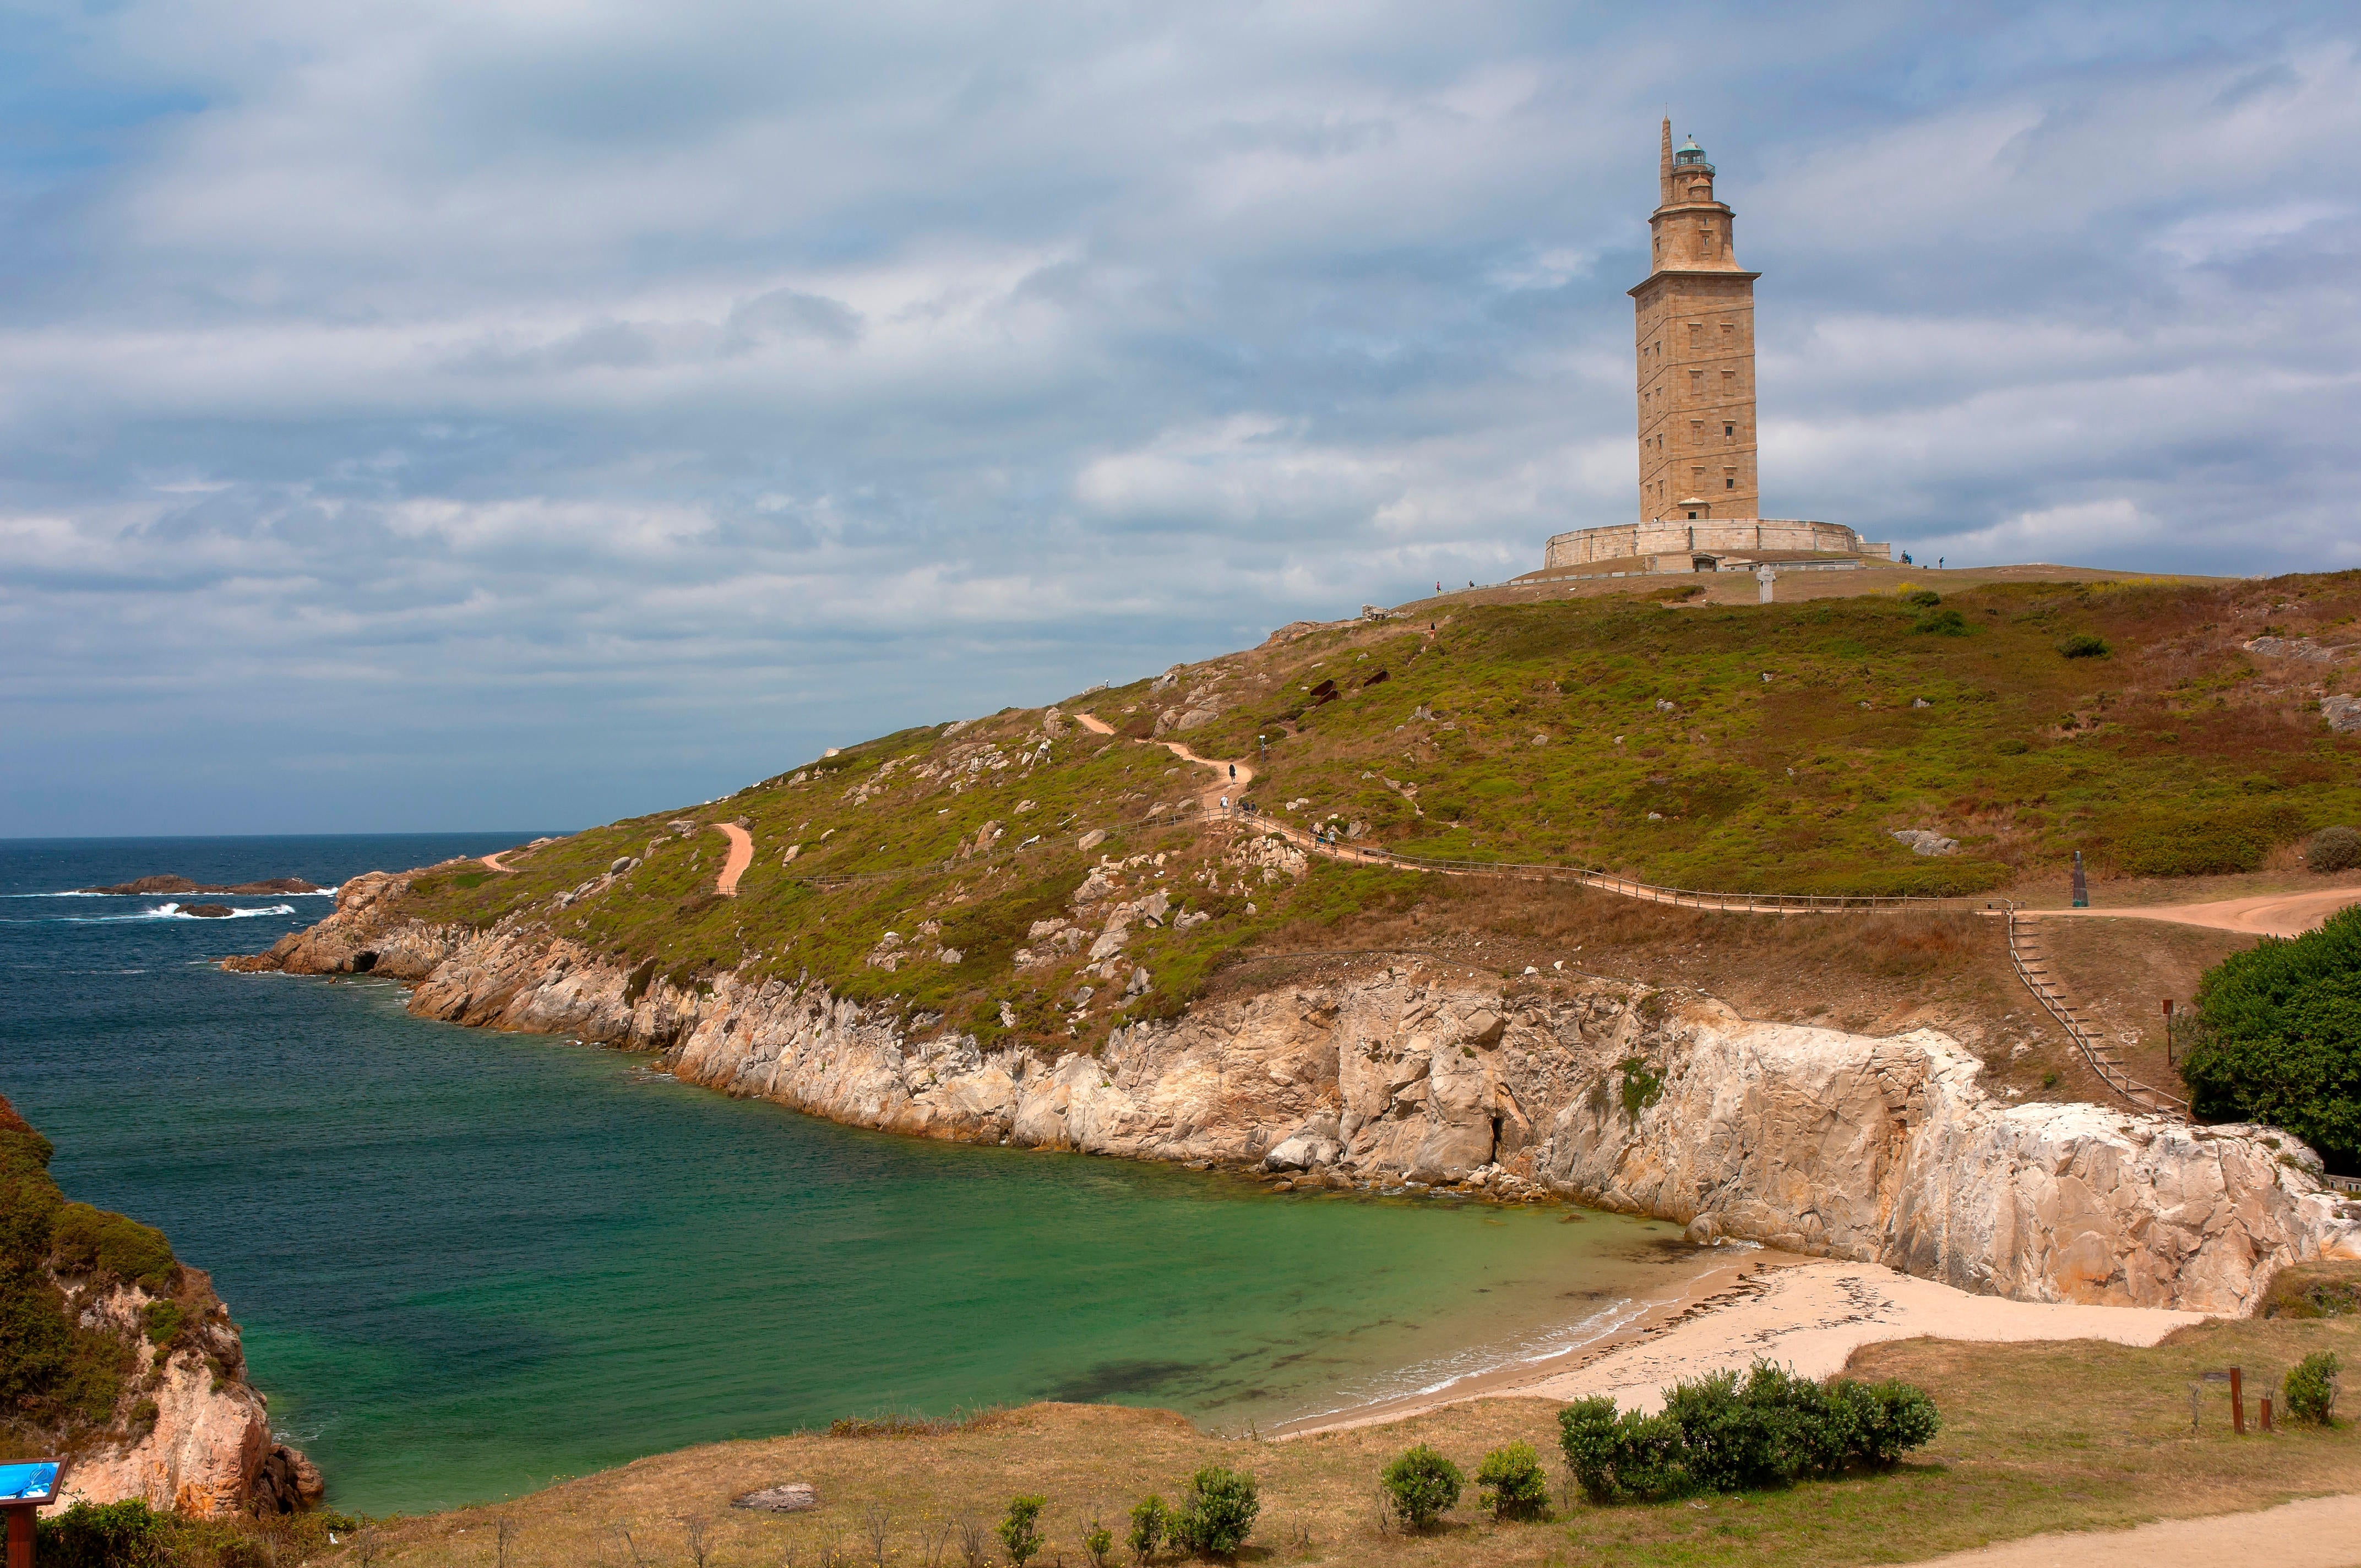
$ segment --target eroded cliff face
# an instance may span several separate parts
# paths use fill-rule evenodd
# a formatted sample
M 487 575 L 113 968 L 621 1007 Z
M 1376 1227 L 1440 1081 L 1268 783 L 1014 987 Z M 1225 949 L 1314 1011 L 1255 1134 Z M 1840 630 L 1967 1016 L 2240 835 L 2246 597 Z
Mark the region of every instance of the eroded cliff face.
M 2246 1312 L 2279 1264 L 2321 1255 L 2361 1256 L 2361 1208 L 2321 1191 L 2309 1150 L 2265 1129 L 2204 1129 L 2083 1105 L 2004 1105 L 1981 1092 L 1975 1058 L 1931 1030 L 1885 1039 L 1744 1020 L 1719 1003 L 1605 981 L 1507 987 L 1466 971 L 1385 968 L 1346 981 L 1284 987 L 1115 1032 L 1097 1052 L 983 1054 L 972 1037 L 873 1014 L 810 983 L 721 975 L 694 991 L 641 979 L 533 925 L 512 921 L 484 934 L 389 920 L 401 879 L 371 876 L 348 883 L 331 919 L 234 967 L 389 973 L 417 983 L 411 1008 L 427 1016 L 652 1049 L 683 1080 L 891 1132 L 1158 1159 L 1255 1166 L 1326 1183 L 1455 1185 L 1511 1197 L 1544 1192 L 1688 1223 L 1697 1239 L 1732 1238 L 1894 1266 L 1963 1288 L 2019 1298 Z
M 129 1346 L 133 1363 L 115 1420 L 76 1442 L 55 1512 L 79 1501 L 104 1503 L 130 1499 L 198 1517 L 222 1517 L 253 1510 L 284 1513 L 316 1505 L 324 1492 L 320 1473 L 299 1452 L 273 1442 L 264 1397 L 247 1382 L 240 1332 L 201 1273 L 188 1269 L 177 1299 L 152 1297 L 137 1284 L 113 1280 L 101 1285 L 65 1275 L 55 1278 L 82 1328 L 110 1332 Z M 164 1347 L 150 1342 L 141 1328 L 149 1308 L 173 1299 L 182 1307 L 203 1303 L 197 1316 Z

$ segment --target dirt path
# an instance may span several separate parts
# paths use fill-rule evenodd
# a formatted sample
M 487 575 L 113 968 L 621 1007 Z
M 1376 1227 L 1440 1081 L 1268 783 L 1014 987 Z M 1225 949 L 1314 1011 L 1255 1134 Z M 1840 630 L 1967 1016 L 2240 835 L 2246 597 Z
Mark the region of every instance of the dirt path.
M 502 874 L 519 874 L 514 869 L 502 863 L 502 857 L 515 850 L 498 852 L 478 857 L 479 862 L 491 871 Z
M 729 839 L 730 849 L 725 864 L 717 879 L 716 890 L 722 896 L 734 898 L 740 878 L 751 863 L 753 849 L 750 835 L 745 828 L 734 823 L 719 823 L 711 825 Z
M 1233 801 L 1241 796 L 1256 776 L 1254 767 L 1246 762 L 1207 759 L 1199 755 L 1183 743 L 1167 740 L 1160 743 L 1173 755 L 1184 762 L 1214 770 L 1215 783 L 1207 788 L 1200 799 L 1201 809 L 1217 813 L 1224 809 L 1222 803 L 1225 797 Z M 1284 832 L 1286 824 L 1273 824 Z
M 2312 1498 L 2258 1511 L 2158 1521 L 2118 1531 L 2059 1532 L 1924 1561 L 1949 1568 L 2156 1568 L 2267 1561 L 2274 1568 L 2351 1568 L 2361 1562 L 2361 1496 L 2347 1495 Z
M 1088 731 L 1094 734 L 1110 735 L 1115 732 L 1112 727 L 1087 712 L 1081 712 L 1073 716 L 1080 724 Z
M 2272 894 L 2196 904 L 2101 908 L 2021 910 L 2020 919 L 2063 917 L 2118 917 L 2149 919 L 2209 927 L 2245 934 L 2290 938 L 2317 927 L 2332 914 L 2361 900 L 2361 887 L 2345 887 L 2293 894 Z

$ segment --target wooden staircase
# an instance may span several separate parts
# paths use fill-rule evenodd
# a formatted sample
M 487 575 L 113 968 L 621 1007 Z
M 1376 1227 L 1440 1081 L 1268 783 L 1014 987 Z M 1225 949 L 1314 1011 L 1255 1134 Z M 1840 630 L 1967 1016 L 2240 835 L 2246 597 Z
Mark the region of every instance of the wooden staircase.
M 2021 917 L 2013 904 L 2006 911 L 2007 943 L 2012 962 L 2021 981 L 2064 1029 L 2096 1074 L 2116 1095 L 2139 1111 L 2186 1117 L 2190 1107 L 2185 1100 L 2133 1078 L 2123 1066 L 2115 1046 L 2098 1036 L 2085 1022 L 2080 1010 L 2051 972 L 2036 922 Z

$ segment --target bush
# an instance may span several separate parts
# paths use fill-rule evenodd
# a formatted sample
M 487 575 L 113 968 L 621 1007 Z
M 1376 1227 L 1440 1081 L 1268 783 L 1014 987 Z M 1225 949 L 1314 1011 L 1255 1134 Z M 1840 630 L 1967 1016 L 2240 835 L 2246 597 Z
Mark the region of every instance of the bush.
M 95 1272 L 136 1282 L 153 1294 L 170 1290 L 176 1266 L 171 1248 L 161 1232 L 124 1216 L 76 1201 L 59 1210 L 52 1234 L 53 1253 L 61 1266 L 74 1272 Z
M 1960 611 L 1950 609 L 1933 609 L 1919 617 L 1911 629 L 1914 633 L 1958 637 L 1970 635 L 1970 627 Z
M 2195 1114 L 2209 1119 L 2261 1122 L 2283 1128 L 2321 1150 L 2333 1163 L 2361 1160 L 2361 906 L 2332 916 L 2321 927 L 2290 939 L 2265 938 L 2254 948 L 2232 955 L 2203 976 L 2197 988 L 2198 1037 L 2181 1064 Z
M 1131 1509 L 1126 1543 L 1136 1564 L 1147 1564 L 1169 1537 L 1172 1516 L 1159 1495 L 1150 1494 Z
M 1874 1469 L 1890 1469 L 1900 1462 L 1904 1453 L 1929 1442 L 1940 1430 L 1940 1416 L 1931 1398 L 1922 1389 L 1896 1379 L 1868 1386 L 1841 1378 L 1828 1387 L 1832 1400 L 1842 1408 L 1846 1464 Z
M 1560 1412 L 1561 1448 L 1576 1481 L 1588 1499 L 1600 1505 L 1623 1500 L 1652 1500 L 1677 1496 L 1690 1487 L 1681 1462 L 1679 1428 L 1663 1416 L 1644 1417 L 1631 1411 L 1619 1414 L 1613 1398 L 1602 1396 L 1576 1402 Z
M 1038 1519 L 1046 1505 L 1047 1498 L 1037 1496 L 1021 1496 L 1012 1499 L 996 1532 L 1013 1564 L 1021 1568 L 1042 1549 L 1044 1541 L 1038 1527 Z
M 1253 1477 L 1217 1465 L 1202 1468 L 1193 1475 L 1190 1492 L 1168 1520 L 1167 1536 L 1176 1545 L 1204 1556 L 1230 1557 L 1243 1545 L 1259 1511 L 1258 1489 Z
M 1548 1480 L 1532 1447 L 1520 1441 L 1486 1454 L 1477 1475 L 1480 1501 L 1496 1520 L 1528 1520 L 1544 1518 L 1548 1510 Z
M 149 1568 L 165 1561 L 167 1516 L 152 1511 L 143 1501 L 130 1500 L 104 1505 L 76 1502 L 57 1519 L 38 1522 L 36 1547 L 37 1560 L 50 1568 Z
M 2347 826 L 2332 826 L 2314 835 L 2307 848 L 2306 861 L 2312 871 L 2325 873 L 2337 872 L 2361 867 L 2361 833 Z
M 184 1311 L 177 1302 L 165 1299 L 149 1302 L 142 1311 L 142 1328 L 147 1339 L 159 1346 L 169 1346 L 183 1326 Z
M 1939 1415 L 1925 1391 L 1897 1380 L 1869 1386 L 1841 1379 L 1826 1386 L 1759 1361 L 1743 1380 L 1726 1371 L 1666 1388 L 1663 1415 L 1650 1418 L 1618 1412 L 1610 1398 L 1583 1400 L 1561 1412 L 1561 1444 L 1576 1482 L 1593 1502 L 1657 1499 L 1694 1489 L 1730 1491 L 1784 1485 L 1799 1477 L 1837 1475 L 1850 1468 L 1891 1468 L 1905 1452 L 1929 1442 L 1940 1428 Z
M 1092 1519 L 1082 1530 L 1082 1544 L 1093 1568 L 1105 1568 L 1115 1542 L 1114 1533 L 1096 1519 Z
M 1903 596 L 1901 600 L 1903 604 L 1916 608 L 1929 609 L 1938 606 L 1941 602 L 1940 595 L 1932 589 L 1919 588 Z
M 2332 1353 L 2321 1352 L 2308 1355 L 2284 1378 L 2284 1394 L 2289 1416 L 2299 1421 L 2326 1426 L 2334 1424 L 2333 1409 L 2338 1391 L 2339 1359 Z
M 2111 656 L 2111 647 L 2103 638 L 2092 633 L 2077 633 L 2063 639 L 2058 645 L 2059 653 L 2067 659 L 2104 658 Z
M 1456 1505 L 1464 1487 L 1464 1476 L 1455 1464 L 1430 1446 L 1422 1443 L 1403 1453 L 1385 1471 L 1381 1481 L 1398 1519 L 1411 1530 L 1422 1530 L 1430 1527 L 1440 1515 Z

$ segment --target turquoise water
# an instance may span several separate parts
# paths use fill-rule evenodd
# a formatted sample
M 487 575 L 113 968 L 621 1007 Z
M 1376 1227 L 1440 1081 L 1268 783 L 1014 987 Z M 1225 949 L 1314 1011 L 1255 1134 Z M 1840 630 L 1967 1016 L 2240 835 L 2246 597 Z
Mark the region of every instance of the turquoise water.
M 171 918 L 164 902 L 24 897 L 163 870 L 224 882 L 289 872 L 328 883 L 373 865 L 421 863 L 519 841 L 506 834 L 409 839 L 0 844 L 0 1088 L 59 1145 L 54 1169 L 68 1192 L 164 1226 L 185 1261 L 208 1268 L 245 1329 L 251 1368 L 281 1433 L 321 1463 L 338 1505 L 369 1512 L 423 1510 L 501 1496 L 657 1451 L 891 1409 L 934 1412 L 1043 1398 L 1163 1405 L 1231 1430 L 1407 1392 L 1587 1338 L 1697 1268 L 1675 1227 L 1602 1215 L 1332 1195 L 1275 1195 L 1232 1178 L 1086 1157 L 932 1144 L 867 1133 L 683 1086 L 627 1056 L 545 1037 L 466 1030 L 412 1018 L 391 983 L 224 975 L 204 961 L 316 918 L 326 900 L 229 899 L 260 913 L 230 924 Z

